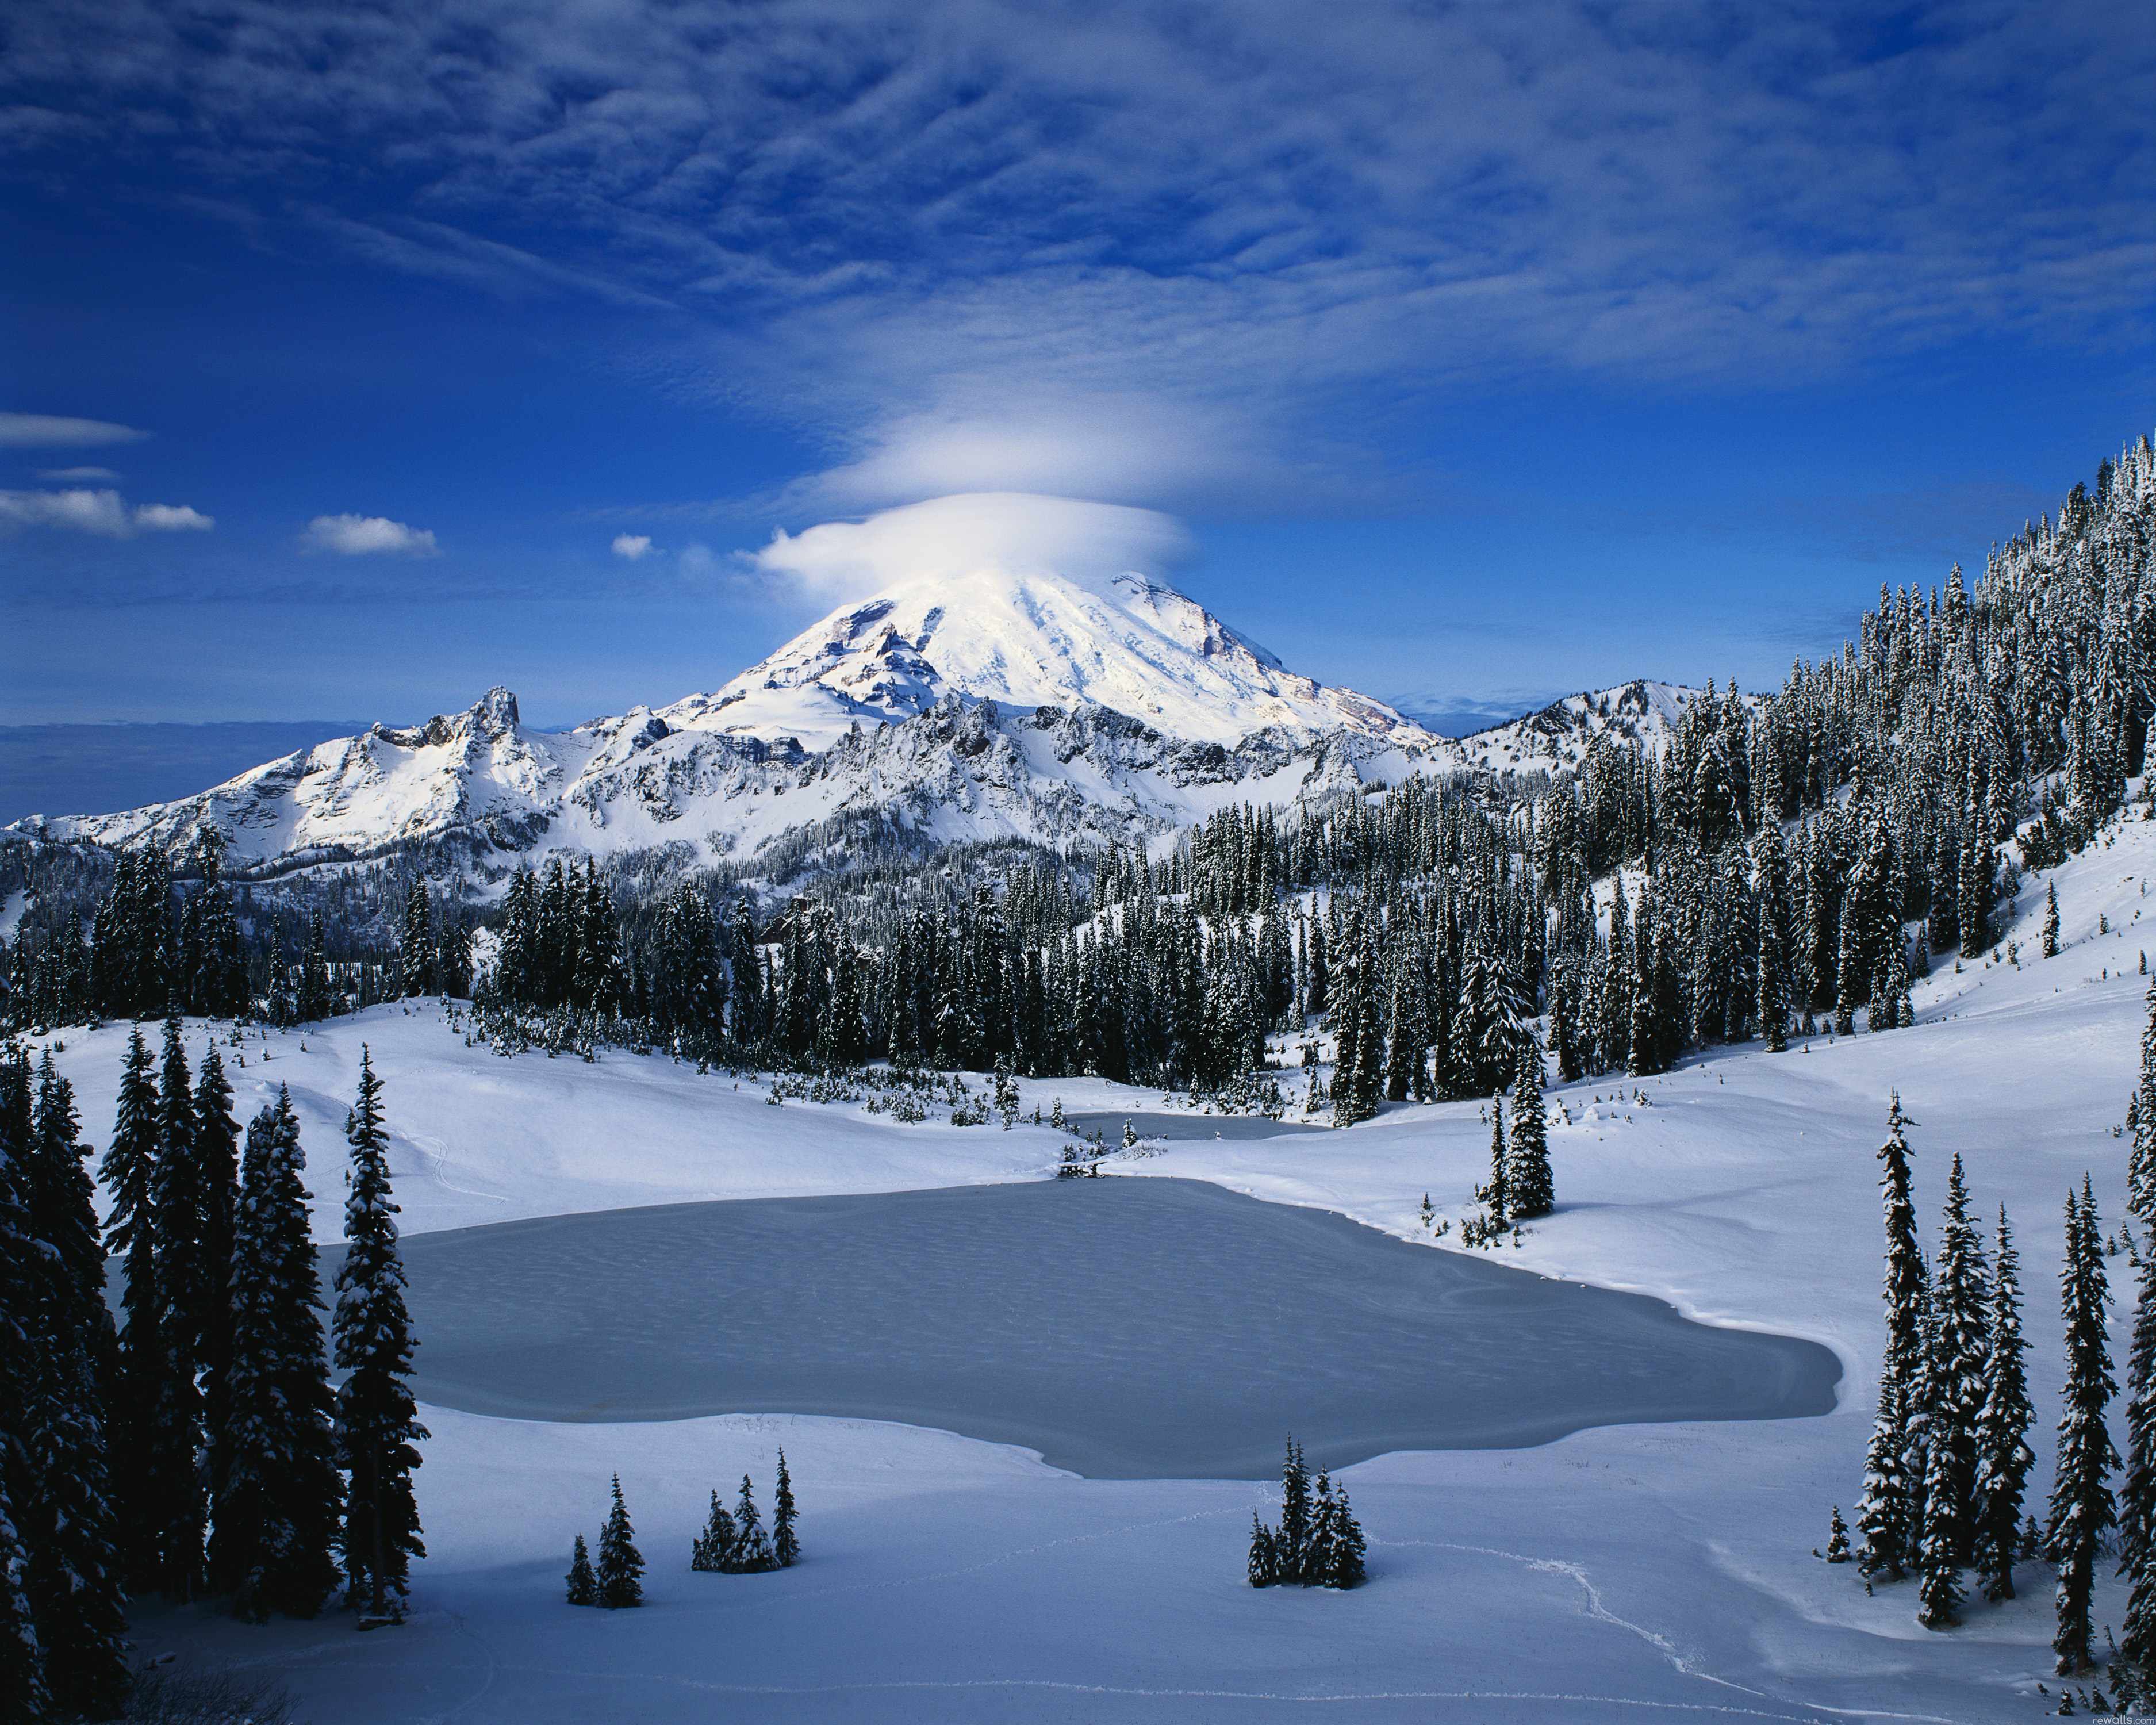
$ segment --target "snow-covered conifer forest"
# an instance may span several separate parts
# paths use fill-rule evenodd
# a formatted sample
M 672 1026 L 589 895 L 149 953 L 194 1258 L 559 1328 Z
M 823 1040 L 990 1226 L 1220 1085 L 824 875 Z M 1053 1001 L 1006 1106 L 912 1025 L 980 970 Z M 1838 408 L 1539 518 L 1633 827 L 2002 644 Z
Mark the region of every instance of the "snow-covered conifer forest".
M 1146 646 L 1106 675 L 985 687 L 982 666 L 1022 661 L 986 589 L 946 643 L 933 593 L 852 606 L 716 693 L 542 737 L 499 691 L 465 714 L 324 746 L 177 804 L 24 822 L 0 835 L 8 1028 L 0 1117 L 0 1717 L 92 1719 L 198 1679 L 298 1719 L 1632 1719 L 1712 1714 L 1985 1720 L 2156 1705 L 2156 920 L 2154 453 L 2139 439 L 1966 578 L 1880 597 L 1859 636 L 1767 692 L 1633 681 L 1458 742 L 1304 678 L 1166 588 L 1035 581 L 1026 605 Z M 1100 1192 L 1175 1202 L 1191 1182 L 1265 1202 L 1177 1215 L 1187 1255 Z M 690 1233 L 714 1207 L 752 1220 L 757 1276 L 728 1281 Z M 966 1194 L 1035 1182 L 1037 1206 L 966 1205 Z M 1589 1400 L 1590 1366 L 1630 1380 L 1634 1400 Z M 1111 1414 L 1150 1448 L 1111 1461 Z

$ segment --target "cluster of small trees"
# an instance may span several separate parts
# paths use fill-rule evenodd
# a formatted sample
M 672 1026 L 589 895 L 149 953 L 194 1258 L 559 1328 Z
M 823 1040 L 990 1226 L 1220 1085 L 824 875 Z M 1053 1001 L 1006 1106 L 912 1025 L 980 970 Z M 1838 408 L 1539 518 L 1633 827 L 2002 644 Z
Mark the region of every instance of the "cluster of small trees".
M 1314 1478 L 1305 1463 L 1301 1447 L 1291 1438 L 1287 1441 L 1282 1479 L 1282 1513 L 1279 1527 L 1268 1527 L 1255 1512 L 1247 1574 L 1251 1586 L 1297 1585 L 1351 1589 L 1365 1580 L 1366 1541 L 1343 1489 L 1336 1491 L 1326 1471 L 1319 1470 Z
M 751 1479 L 744 1474 L 736 1507 L 729 1512 L 713 1491 L 707 1527 L 693 1543 L 690 1568 L 698 1572 L 737 1574 L 766 1572 L 792 1566 L 799 1558 L 796 1507 L 783 1450 L 779 1454 L 771 1529 L 767 1536 L 754 1500 Z M 596 1564 L 581 1533 L 574 1538 L 571 1567 L 565 1579 L 568 1604 L 620 1609 L 642 1605 L 644 1561 L 634 1543 L 633 1527 L 618 1474 L 612 1481 L 612 1506 L 601 1533 Z
M 2127 1389 L 2128 1453 L 2122 1464 L 2105 1418 L 2118 1390 L 2107 1346 L 2108 1290 L 2102 1225 L 2088 1178 L 2066 1198 L 2061 1288 L 2066 1363 L 2052 1490 L 2044 1526 L 2025 1516 L 2022 1497 L 2034 1459 L 2025 1440 L 2035 1417 L 2026 1394 L 2016 1255 L 2003 1207 L 1989 1266 L 1980 1231 L 1969 1218 L 1959 1156 L 1952 1160 L 1936 1262 L 1928 1266 L 1917 1236 L 1905 1119 L 1895 1096 L 1881 1152 L 1887 1233 L 1887 1343 L 1858 1521 L 1860 1569 L 1869 1583 L 1917 1576 L 1920 1621 L 1937 1630 L 1955 1627 L 1966 1597 L 1962 1576 L 1972 1569 L 1987 1600 L 2013 1599 L 2014 1563 L 2040 1556 L 2056 1569 L 2055 1655 L 2061 1676 L 2094 1670 L 2091 1599 L 2097 1567 L 2110 1543 L 2133 1592 L 2109 1673 L 2120 1708 L 2156 1706 L 2156 1251 L 2142 1259 Z M 2156 1214 L 2156 988 L 2152 988 L 2135 1106 L 2128 1207 L 2146 1225 Z M 1850 1545 L 1837 1511 L 1828 1558 L 1844 1561 Z M 2123 1490 L 2115 1497 L 2109 1481 L 2123 1466 Z
M 130 1038 L 111 1142 L 100 1169 L 114 1201 L 101 1240 L 70 1090 L 45 1054 L 34 1077 L 19 1046 L 0 1058 L 0 1671 L 25 1721 L 110 1716 L 127 1694 L 124 1608 L 130 1596 L 224 1597 L 241 1618 L 314 1615 L 341 1584 L 348 1604 L 393 1617 L 401 1612 L 409 1558 L 422 1553 L 409 1478 L 422 1436 L 408 1384 L 411 1352 L 376 1077 L 366 1057 L 350 1120 L 346 1240 L 331 1331 L 342 1387 L 330 1390 L 298 1121 L 287 1091 L 240 1132 L 217 1049 L 191 1074 L 178 1020 L 167 1022 L 162 1075 L 139 1029 Z M 104 1296 L 106 1250 L 121 1257 L 123 1322 L 116 1334 Z
M 798 1559 L 799 1548 L 794 1528 L 797 1510 L 783 1450 L 778 1452 L 772 1529 L 767 1538 L 747 1474 L 743 1476 L 735 1508 L 729 1512 L 713 1490 L 706 1528 L 693 1544 L 690 1569 L 701 1572 L 737 1574 L 764 1572 L 791 1566 Z

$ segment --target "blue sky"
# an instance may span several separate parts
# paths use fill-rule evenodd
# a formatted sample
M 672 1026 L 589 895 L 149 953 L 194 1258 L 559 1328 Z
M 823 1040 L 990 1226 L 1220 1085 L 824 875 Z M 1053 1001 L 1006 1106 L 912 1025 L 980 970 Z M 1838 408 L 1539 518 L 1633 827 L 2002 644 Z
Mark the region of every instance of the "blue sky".
M 352 713 L 406 722 L 508 682 L 530 721 L 556 724 L 717 685 L 829 607 L 752 552 L 783 530 L 968 490 L 1024 490 L 1146 506 L 1178 518 L 1192 549 L 1173 578 L 1301 670 L 1435 715 L 1501 714 L 1639 675 L 1770 685 L 1796 655 L 1829 652 L 1882 583 L 1937 583 L 2156 423 L 2148 283 L 2156 278 L 2156 26 L 2146 5 L 1112 4 L 435 0 L 428 6 L 28 0 L 0 19 L 0 578 L 11 644 L 0 722 L 288 721 Z

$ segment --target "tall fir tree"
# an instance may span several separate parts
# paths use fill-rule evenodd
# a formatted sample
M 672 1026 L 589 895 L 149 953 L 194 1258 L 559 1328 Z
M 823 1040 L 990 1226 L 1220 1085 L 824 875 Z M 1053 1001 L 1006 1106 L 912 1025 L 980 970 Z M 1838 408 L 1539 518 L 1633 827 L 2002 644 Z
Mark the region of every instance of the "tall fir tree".
M 2035 1457 L 2025 1440 L 2035 1417 L 2027 1394 L 2025 1360 L 2027 1345 L 2022 1335 L 2018 1264 L 2007 1213 L 2000 1206 L 1989 1312 L 1984 1401 L 1978 1420 L 1974 1485 L 1975 1522 L 1973 1559 L 1987 1599 L 1994 1603 L 2015 1597 L 2011 1572 L 2020 1545 L 2023 1496 Z
M 71 1086 L 57 1074 L 49 1047 L 40 1060 L 29 1163 L 28 1209 L 32 1233 L 39 1244 L 45 1282 L 33 1309 L 40 1354 L 36 1410 L 28 1434 L 28 1464 L 33 1486 L 22 1511 L 28 1557 L 23 1586 L 46 1652 L 44 1677 L 54 1709 L 63 1717 L 108 1717 L 121 1710 L 129 1683 L 121 1530 L 112 1499 L 105 1389 L 114 1354 L 113 1328 L 105 1296 L 105 1261 L 94 1206 L 94 1189 L 84 1167 Z
M 2131 1590 L 2113 1667 L 2114 1681 L 2123 1679 L 2136 1692 L 2156 1700 L 2156 1250 L 2141 1260 L 2128 1371 L 2126 1425 L 2128 1444 L 2124 1478 L 2119 1500 L 2119 1574 L 2129 1581 Z
M 2087 1178 L 2080 1198 L 2069 1191 L 2066 1206 L 2066 1258 L 2061 1277 L 2067 1368 L 2044 1555 L 2057 1568 L 2056 1630 L 2053 1642 L 2060 1676 L 2085 1672 L 2092 1666 L 2091 1600 L 2100 1543 L 2117 1518 L 2108 1479 L 2118 1460 L 2106 1424 L 2105 1411 L 2116 1390 L 2107 1351 L 2106 1307 L 2109 1305 L 2098 1217 Z
M 339 1583 L 335 1556 L 341 1501 L 315 1245 L 311 1238 L 299 1123 L 287 1088 L 249 1125 L 231 1274 L 231 1345 L 224 1415 L 217 1434 L 218 1491 L 209 1551 L 210 1588 L 231 1598 L 235 1615 L 259 1622 L 273 1612 L 306 1618 L 319 1611 Z
M 1961 1572 L 1971 1561 L 1974 1543 L 1978 1430 L 1986 1392 L 1988 1289 L 1980 1238 L 1969 1216 L 1960 1157 L 1957 1152 L 1951 1163 L 1933 1296 L 1927 1379 L 1927 1474 L 1920 1554 L 1922 1622 L 1935 1630 L 1954 1626 L 1962 1599 Z
M 195 1315 L 196 1355 L 201 1369 L 203 1417 L 206 1430 L 213 1435 L 222 1428 L 231 1343 L 232 1311 L 228 1289 L 234 1249 L 235 1209 L 239 1200 L 240 1130 L 233 1113 L 233 1092 L 213 1041 L 200 1061 L 194 1096 L 195 1157 L 200 1204 L 198 1240 L 201 1268 Z M 208 1490 L 213 1502 L 219 1488 L 221 1464 L 214 1441 L 210 1445 Z
M 418 1421 L 409 1381 L 413 1352 L 386 1153 L 388 1139 L 380 1110 L 380 1086 L 364 1044 L 358 1097 L 346 1125 L 351 1155 L 345 1214 L 346 1255 L 336 1283 L 338 1296 L 332 1323 L 335 1366 L 348 1374 L 336 1394 L 335 1430 L 338 1462 L 348 1476 L 341 1540 L 347 1604 L 377 1615 L 403 1615 L 411 1558 L 425 1555 L 410 1476 L 422 1461 L 413 1445 L 429 1435 Z
M 25 1584 L 28 1558 L 23 1536 L 23 1511 L 32 1492 L 30 1430 L 34 1420 L 41 1372 L 34 1316 L 44 1281 L 42 1245 L 31 1232 L 29 1151 L 33 1128 L 28 1062 L 18 1045 L 0 1050 L 0 1718 L 43 1721 L 50 1716 L 45 1679 L 46 1649 L 38 1632 Z
M 1887 1307 L 1887 1342 L 1882 1358 L 1879 1402 L 1856 1522 L 1866 1539 L 1862 1573 L 1900 1579 L 1920 1530 L 1922 1456 L 1916 1444 L 1924 1389 L 1925 1335 L 1928 1322 L 1928 1279 L 1917 1239 L 1905 1127 L 1897 1092 L 1891 1094 L 1888 1137 L 1880 1150 L 1887 1249 L 1882 1297 Z
M 151 1263 L 159 1351 L 144 1414 L 143 1489 L 151 1568 L 156 1587 L 170 1600 L 185 1603 L 202 1592 L 208 1509 L 203 1462 L 207 1440 L 201 1381 L 200 1342 L 215 1290 L 221 1294 L 221 1274 L 207 1261 L 203 1239 L 204 1196 L 190 1070 L 181 1024 L 175 1016 L 166 1022 L 156 1156 L 150 1183 L 150 1222 L 153 1240 Z
M 2132 1212 L 2146 1224 L 2156 1218 L 2156 980 L 2153 978 L 2145 999 L 2145 1019 L 2141 1041 L 2139 1076 L 2132 1108 L 2133 1140 L 2128 1167 L 2128 1204 Z
M 1544 1077 L 1543 1051 L 1531 1032 L 1520 1040 L 1513 1089 L 1513 1118 L 1506 1183 L 1510 1213 L 1516 1220 L 1548 1215 L 1554 1209 L 1553 1178 L 1550 1163 L 1543 1085 Z
M 154 1405 L 163 1355 L 154 1262 L 156 1233 L 151 1190 L 157 1161 L 159 1103 L 152 1056 L 139 1028 L 131 1032 L 117 1096 L 113 1136 L 100 1164 L 100 1178 L 110 1198 L 106 1224 L 106 1250 L 121 1259 L 121 1311 L 109 1447 L 125 1557 L 125 1583 L 130 1592 L 154 1588 L 157 1580 L 146 1483 L 148 1414 Z
M 1510 1225 L 1509 1154 L 1505 1137 L 1502 1096 L 1492 1096 L 1491 1173 L 1488 1185 L 1478 1190 L 1476 1196 L 1486 1204 L 1488 1224 L 1499 1230 Z
M 778 1467 L 775 1490 L 771 1543 L 775 1562 L 779 1568 L 793 1566 L 799 1558 L 799 1544 L 794 1528 L 798 1512 L 783 1450 L 778 1451 Z

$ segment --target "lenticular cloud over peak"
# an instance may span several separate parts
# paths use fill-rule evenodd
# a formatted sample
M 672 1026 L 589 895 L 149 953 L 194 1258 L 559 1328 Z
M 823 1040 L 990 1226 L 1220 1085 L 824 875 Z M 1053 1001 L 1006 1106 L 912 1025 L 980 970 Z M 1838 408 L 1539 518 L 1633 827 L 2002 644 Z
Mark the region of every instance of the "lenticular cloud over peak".
M 912 582 L 955 578 L 990 570 L 1016 575 L 1051 573 L 1082 584 L 1106 581 L 1125 572 L 1158 575 L 1183 560 L 1189 547 L 1183 529 L 1173 518 L 1152 510 L 1016 491 L 955 495 L 880 512 L 861 521 L 825 523 L 793 535 L 780 531 L 752 559 L 759 572 L 796 585 L 808 596 L 827 603 L 864 595 Z

